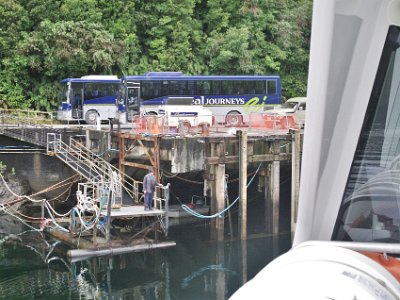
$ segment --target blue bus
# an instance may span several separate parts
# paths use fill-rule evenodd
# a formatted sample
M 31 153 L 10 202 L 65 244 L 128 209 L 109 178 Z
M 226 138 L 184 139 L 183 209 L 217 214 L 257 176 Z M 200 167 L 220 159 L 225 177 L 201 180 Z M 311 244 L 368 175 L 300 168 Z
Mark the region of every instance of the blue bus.
M 111 118 L 115 118 L 117 110 L 116 105 L 115 106 L 120 81 L 117 76 L 111 75 L 89 75 L 78 78 L 66 78 L 61 81 L 61 91 L 59 105 L 57 115 L 57 120 L 68 121 L 84 121 L 88 124 L 95 124 L 98 117 L 102 121 Z
M 169 104 L 171 99 L 174 99 L 174 104 L 178 104 L 181 98 L 183 104 L 190 97 L 193 105 L 201 105 L 211 110 L 214 116 L 223 117 L 223 122 L 230 126 L 236 126 L 243 123 L 243 116 L 250 113 L 261 112 L 281 103 L 281 84 L 279 76 L 252 76 L 230 75 L 200 76 L 193 76 L 185 75 L 180 72 L 150 72 L 143 75 L 131 76 L 126 76 L 121 79 L 121 85 L 118 98 L 118 113 L 122 116 L 122 120 L 130 121 L 134 115 L 138 115 L 144 111 L 149 112 L 145 107 L 152 107 L 165 105 Z

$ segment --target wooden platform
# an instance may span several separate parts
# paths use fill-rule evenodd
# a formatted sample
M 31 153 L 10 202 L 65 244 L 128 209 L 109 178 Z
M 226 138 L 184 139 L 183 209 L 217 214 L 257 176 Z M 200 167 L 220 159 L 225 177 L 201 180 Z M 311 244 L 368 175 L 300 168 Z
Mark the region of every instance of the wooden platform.
M 111 218 L 117 218 L 132 217 L 151 216 L 155 216 L 164 215 L 165 211 L 157 209 L 149 210 L 151 211 L 146 211 L 144 210 L 144 206 L 140 205 L 135 205 L 133 206 L 123 206 L 119 208 L 115 209 L 111 209 Z M 107 210 L 105 207 L 100 213 L 101 216 L 107 216 Z

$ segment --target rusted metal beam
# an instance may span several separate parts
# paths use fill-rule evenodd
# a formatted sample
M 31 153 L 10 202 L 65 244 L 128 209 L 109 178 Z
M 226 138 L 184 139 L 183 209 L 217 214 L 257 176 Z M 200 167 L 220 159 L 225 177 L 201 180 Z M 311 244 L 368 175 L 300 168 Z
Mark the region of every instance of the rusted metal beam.
M 288 160 L 290 160 L 291 156 L 291 154 L 282 153 L 277 155 L 273 154 L 263 154 L 253 155 L 248 157 L 248 161 L 249 163 L 254 162 L 271 162 L 275 160 L 283 161 Z M 238 163 L 239 161 L 239 156 L 226 156 L 224 157 L 208 157 L 205 159 L 205 163 L 208 164 L 215 165 L 213 164 L 230 163 Z
M 141 147 L 145 148 L 146 150 L 146 154 L 151 164 L 151 165 L 155 166 L 155 162 L 153 157 L 151 156 L 149 147 L 144 146 L 144 145 L 141 140 L 137 140 L 137 141 Z M 155 148 L 155 145 L 154 146 Z
M 152 166 L 143 164 L 137 163 L 132 162 L 123 160 L 123 161 L 120 162 L 122 166 L 123 165 L 133 167 L 135 167 L 143 169 L 148 169 L 152 168 Z

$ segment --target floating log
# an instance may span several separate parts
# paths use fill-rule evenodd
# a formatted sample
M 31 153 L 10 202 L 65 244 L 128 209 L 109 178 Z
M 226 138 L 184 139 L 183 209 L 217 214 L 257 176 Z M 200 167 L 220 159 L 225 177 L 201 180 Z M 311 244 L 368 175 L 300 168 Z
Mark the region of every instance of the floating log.
M 176 246 L 176 243 L 172 241 L 163 241 L 165 242 L 149 243 L 141 244 L 129 246 L 124 246 L 114 247 L 99 249 L 76 249 L 68 250 L 67 254 L 70 258 L 72 262 L 74 262 L 86 259 L 90 257 L 95 257 L 109 255 L 116 255 L 128 253 L 133 252 L 143 251 L 158 248 L 164 248 Z

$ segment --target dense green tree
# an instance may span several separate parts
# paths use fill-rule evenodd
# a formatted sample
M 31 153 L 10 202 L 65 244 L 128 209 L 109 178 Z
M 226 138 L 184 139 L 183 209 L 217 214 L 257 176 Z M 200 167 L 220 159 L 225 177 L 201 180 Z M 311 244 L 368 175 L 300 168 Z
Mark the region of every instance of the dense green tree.
M 13 52 L 12 51 L 19 40 L 20 40 L 22 33 L 29 29 L 30 18 L 27 12 L 22 5 L 21 5 L 15 0 L 1 0 L 0 11 L 0 59 L 11 57 Z
M 282 1 L 281 10 L 286 13 L 280 14 L 274 29 L 275 43 L 278 48 L 285 54 L 284 58 L 281 62 L 282 66 L 280 72 L 284 94 L 287 98 L 295 96 L 306 96 L 306 90 L 308 64 L 311 23 L 311 1 L 307 0 L 300 0 L 298 1 Z
M 306 89 L 312 0 L 252 0 L 234 1 L 212 0 L 132 0 L 0 0 L 0 107 L 54 109 L 60 80 L 67 77 L 78 77 L 89 74 L 133 75 L 151 71 L 181 71 L 188 74 L 276 74 L 281 76 L 284 97 L 305 95 Z
M 141 34 L 139 44 L 143 50 L 142 55 L 141 62 L 145 68 L 143 71 L 148 70 L 160 71 L 167 70 L 182 71 L 186 73 L 193 73 L 202 71 L 202 67 L 196 60 L 193 50 L 198 48 L 201 42 L 201 25 L 195 17 L 195 12 L 196 0 L 168 0 L 163 2 L 155 1 L 143 1 L 136 9 L 142 13 L 138 17 L 138 30 Z
M 49 21 L 43 21 L 35 31 L 25 34 L 17 45 L 17 49 L 12 60 L 8 59 L 3 61 L 6 70 L 15 69 L 20 79 L 16 84 L 21 92 L 29 99 L 32 107 L 38 109 L 48 109 L 56 104 L 57 94 L 56 83 L 63 77 L 76 77 L 85 74 L 108 74 L 113 73 L 113 68 L 124 52 L 123 44 L 114 40 L 112 34 L 105 30 L 101 24 L 82 21 L 75 22 L 71 21 L 62 21 L 54 23 Z M 60 79 L 60 73 L 64 75 Z M 6 100 L 10 98 L 8 93 Z M 11 91 L 15 95 L 15 91 Z

